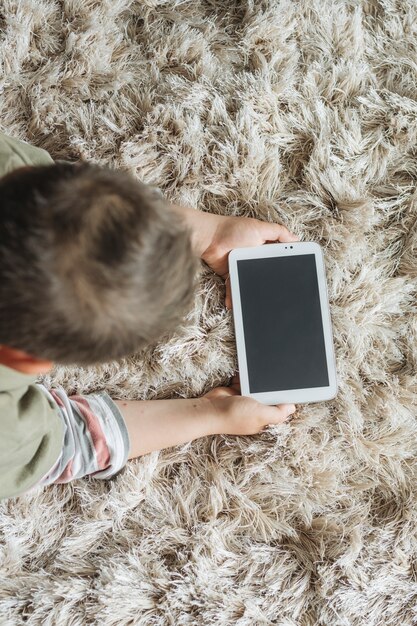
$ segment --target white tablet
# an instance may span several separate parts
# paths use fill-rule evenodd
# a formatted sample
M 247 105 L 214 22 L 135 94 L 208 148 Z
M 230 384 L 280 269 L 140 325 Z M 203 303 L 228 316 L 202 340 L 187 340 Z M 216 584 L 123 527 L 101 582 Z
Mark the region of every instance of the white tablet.
M 323 401 L 335 397 L 337 390 L 335 360 L 324 264 L 322 250 L 318 244 L 310 242 L 267 244 L 257 247 L 233 249 L 229 255 L 229 268 L 241 391 L 242 395 L 249 396 L 265 404 L 300 403 Z

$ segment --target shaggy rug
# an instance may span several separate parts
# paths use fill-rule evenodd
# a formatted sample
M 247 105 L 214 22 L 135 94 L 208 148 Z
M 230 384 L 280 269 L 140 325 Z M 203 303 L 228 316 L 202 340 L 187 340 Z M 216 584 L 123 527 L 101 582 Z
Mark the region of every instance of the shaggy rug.
M 417 5 L 415 0 L 4 0 L 0 3 L 1 129 L 47 149 L 55 158 L 86 159 L 130 170 L 135 176 L 163 190 L 171 200 L 218 214 L 253 216 L 287 225 L 304 240 L 318 241 L 325 249 L 340 388 L 336 401 L 300 407 L 291 422 L 253 437 L 214 436 L 134 461 L 110 483 L 84 480 L 7 501 L 0 504 L 0 621 L 1 625 L 215 626 L 380 626 L 417 624 L 417 317 L 416 312 L 417 274 Z M 133 357 L 97 368 L 75 369 L 57 367 L 46 382 L 62 384 L 70 392 L 108 391 L 116 398 L 192 397 L 227 382 L 237 367 L 231 313 L 224 309 L 224 282 L 203 267 L 194 307 L 176 334 Z

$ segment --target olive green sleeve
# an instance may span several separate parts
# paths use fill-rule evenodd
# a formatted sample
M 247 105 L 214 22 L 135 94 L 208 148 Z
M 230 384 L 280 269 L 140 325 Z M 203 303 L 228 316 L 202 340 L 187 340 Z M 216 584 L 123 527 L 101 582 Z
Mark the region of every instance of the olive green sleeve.
M 18 168 L 26 166 L 46 165 L 50 165 L 54 162 L 50 155 L 45 150 L 31 145 L 27 143 L 10 137 L 0 131 L 0 177 L 1 177 Z
M 0 365 L 0 499 L 20 494 L 29 489 L 45 476 L 57 460 L 62 450 L 63 434 L 63 425 L 56 407 L 35 383 L 35 378 Z
M 27 490 L 39 481 L 51 468 L 59 456 L 62 448 L 63 428 L 57 409 L 35 384 L 35 377 L 26 375 L 0 365 L 0 498 L 14 496 Z M 10 137 L 0 132 L 0 178 L 19 167 L 38 165 L 52 165 L 53 161 L 49 154 L 44 150 Z

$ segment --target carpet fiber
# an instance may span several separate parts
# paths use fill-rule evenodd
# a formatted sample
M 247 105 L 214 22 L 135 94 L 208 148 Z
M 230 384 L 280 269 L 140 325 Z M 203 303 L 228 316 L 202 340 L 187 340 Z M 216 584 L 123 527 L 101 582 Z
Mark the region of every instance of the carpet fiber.
M 215 436 L 134 461 L 112 482 L 86 481 L 50 488 L 0 504 L 0 623 L 40 625 L 249 626 L 380 626 L 417 624 L 417 326 L 416 303 L 417 277 L 417 6 L 414 0 L 63 0 L 3 0 L 0 5 L 0 123 L 4 131 L 48 149 L 54 158 L 86 159 L 130 170 L 137 177 L 162 189 L 171 200 L 218 214 L 252 216 L 285 224 L 303 239 L 318 241 L 325 249 L 340 388 L 336 401 L 301 407 L 289 424 L 252 437 Z M 176 335 L 136 356 L 94 369 L 57 368 L 46 381 L 63 384 L 70 393 L 105 389 L 118 398 L 193 397 L 228 381 L 236 366 L 231 314 L 225 310 L 223 281 L 203 267 L 194 307 Z

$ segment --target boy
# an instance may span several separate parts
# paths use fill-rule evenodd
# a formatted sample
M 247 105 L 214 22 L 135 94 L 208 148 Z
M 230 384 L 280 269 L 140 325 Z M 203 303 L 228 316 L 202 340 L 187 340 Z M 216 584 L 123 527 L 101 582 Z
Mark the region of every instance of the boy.
M 45 151 L 0 134 L 0 498 L 15 496 L 37 485 L 65 482 L 91 474 L 98 478 L 110 478 L 124 466 L 125 460 L 211 434 L 256 434 L 266 425 L 283 422 L 295 409 L 294 405 L 266 406 L 238 395 L 238 384 L 213 390 L 201 398 L 145 401 L 112 401 L 106 393 L 67 397 L 61 388 L 49 390 L 35 383 L 36 377 L 52 368 L 54 361 L 84 365 L 107 361 L 131 353 L 174 329 L 191 303 L 198 256 L 225 279 L 228 253 L 233 247 L 259 245 L 269 241 L 293 241 L 297 239 L 282 226 L 246 218 L 222 217 L 171 205 L 149 188 L 123 173 L 87 164 L 54 163 Z M 226 305 L 230 307 L 230 293 L 227 287 Z

